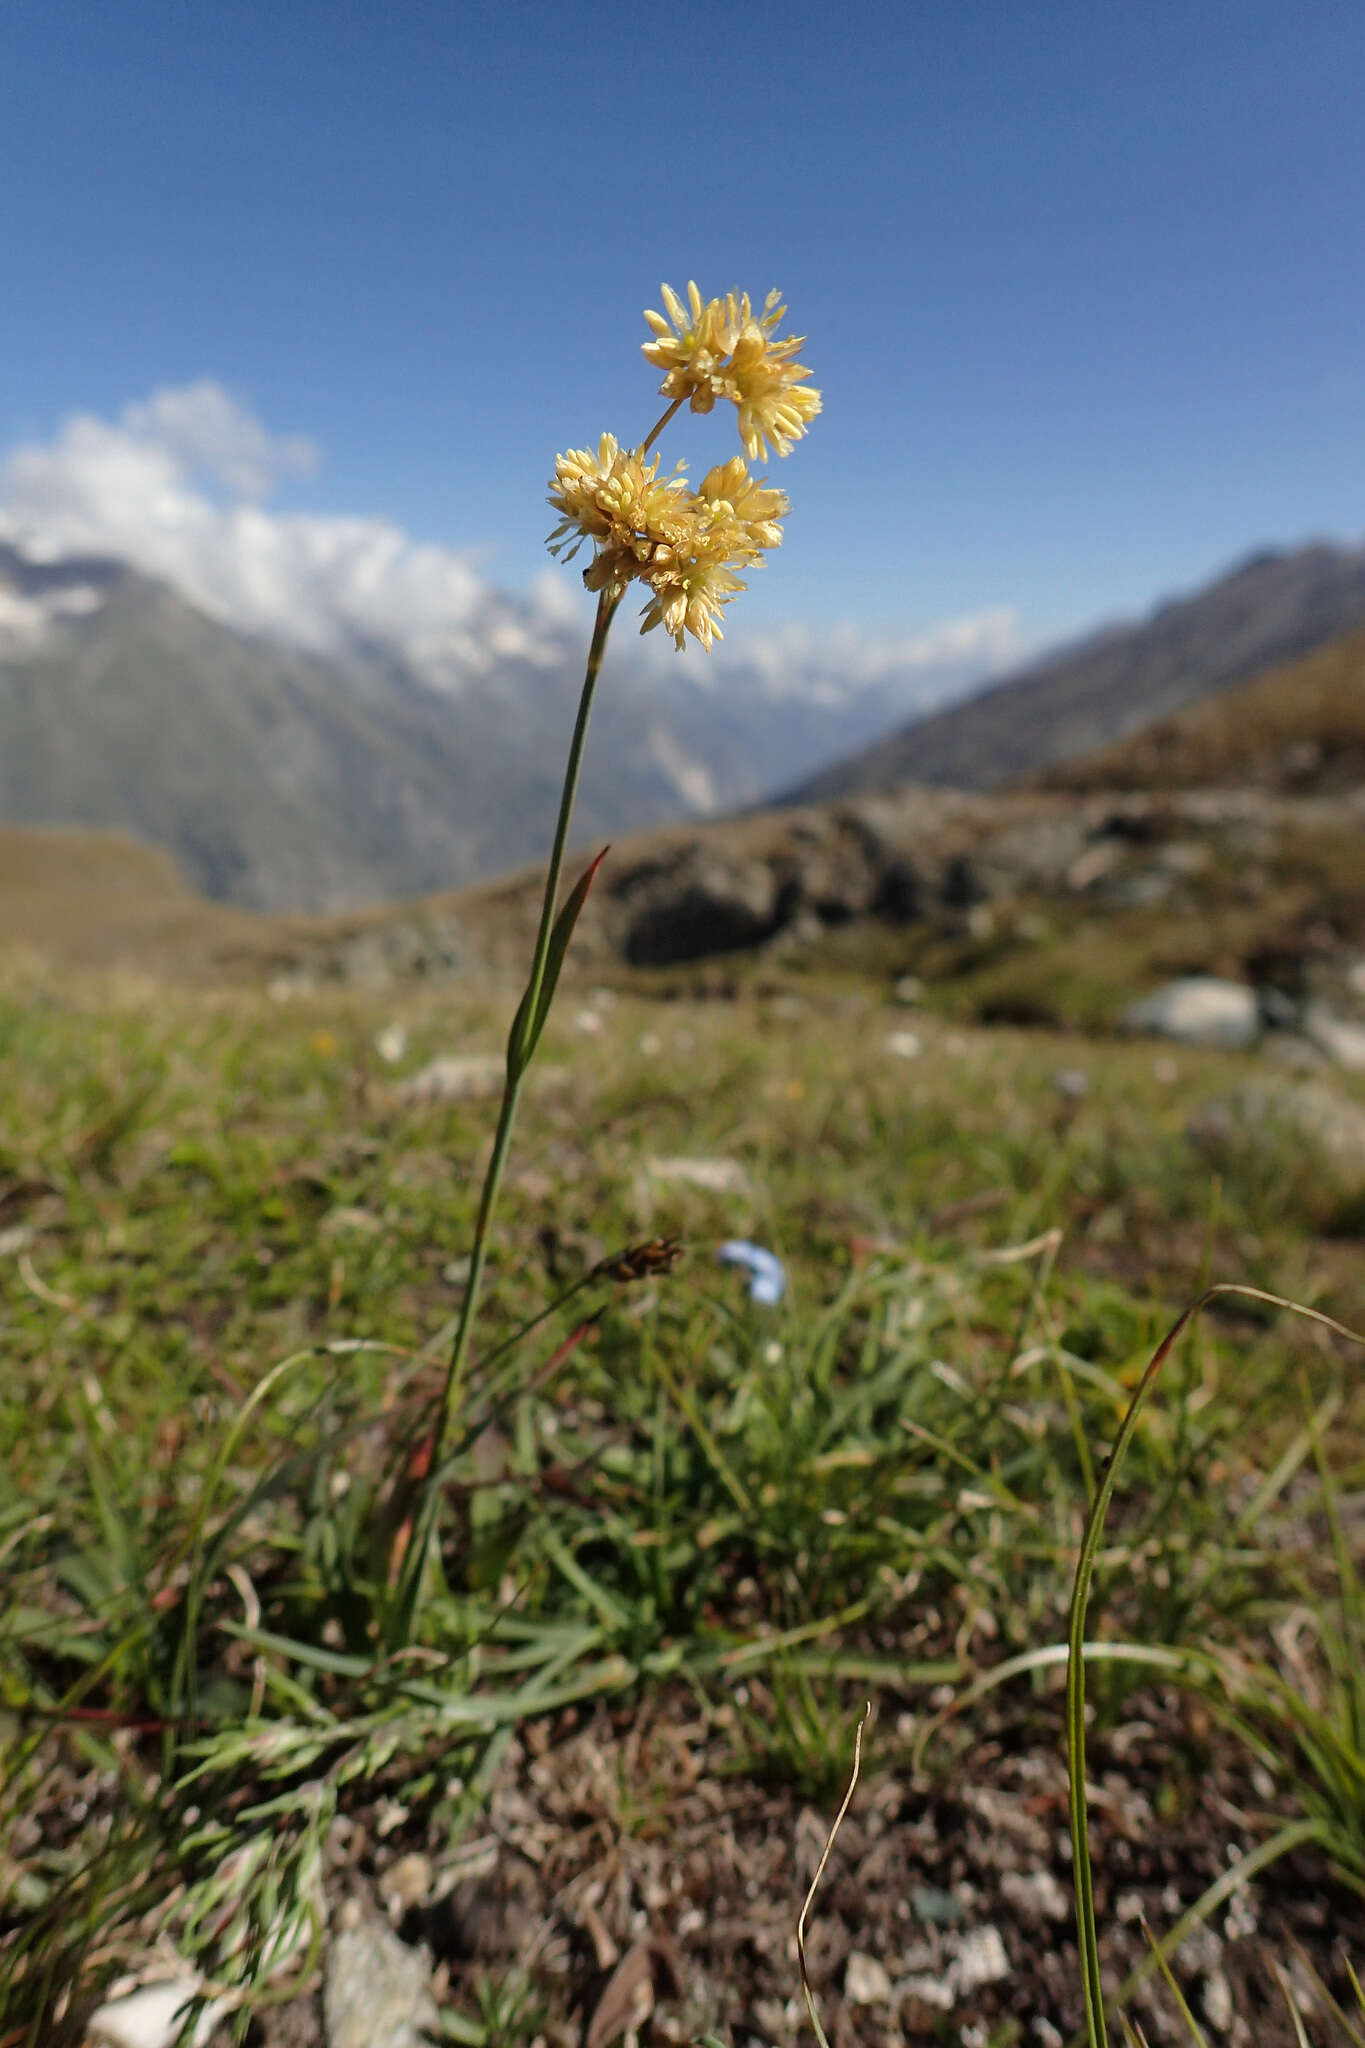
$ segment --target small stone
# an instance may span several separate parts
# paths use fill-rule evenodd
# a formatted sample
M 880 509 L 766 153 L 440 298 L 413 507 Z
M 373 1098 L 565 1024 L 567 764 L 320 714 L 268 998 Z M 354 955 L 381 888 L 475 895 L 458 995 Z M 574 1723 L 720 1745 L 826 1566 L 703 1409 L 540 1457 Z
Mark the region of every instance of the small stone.
M 1257 999 L 1263 1023 L 1268 1029 L 1278 1032 L 1291 1032 L 1297 1029 L 1301 1015 L 1301 1005 L 1282 990 L 1272 985 L 1263 985 L 1256 988 Z
M 960 1936 L 952 1969 L 959 1992 L 968 1994 L 984 1985 L 1000 1981 L 1009 1975 L 1010 1968 L 1008 1956 L 1000 1932 L 990 1924 L 971 1930 Z
M 395 1064 L 404 1058 L 408 1044 L 408 1031 L 402 1023 L 393 1022 L 383 1028 L 375 1034 L 374 1043 L 378 1056 L 388 1064 Z
M 1081 1068 L 1067 1068 L 1055 1072 L 1052 1078 L 1054 1088 L 1063 1099 L 1074 1101 L 1081 1100 L 1088 1094 L 1090 1085 L 1089 1075 Z
M 1313 1045 L 1337 1065 L 1350 1071 L 1365 1071 L 1365 1026 L 1336 1016 L 1317 1003 L 1306 1005 L 1302 1019 L 1303 1032 Z
M 1258 1041 L 1262 1026 L 1256 993 L 1250 986 L 1212 976 L 1187 976 L 1176 979 L 1129 1008 L 1123 1014 L 1122 1023 L 1126 1030 L 1166 1036 L 1191 1045 L 1227 1050 L 1248 1049 Z
M 505 1060 L 499 1055 L 438 1056 L 398 1086 L 397 1093 L 400 1100 L 414 1104 L 427 1104 L 455 1100 L 488 1098 L 500 1094 L 506 1075 Z
M 92 2048 L 170 2048 L 179 2041 L 181 2029 L 179 2015 L 201 1989 L 198 1980 L 186 1977 L 145 1985 L 126 1996 L 100 2006 L 89 2023 L 87 2038 Z M 193 2048 L 201 2048 L 209 2039 L 221 2010 L 212 2004 L 197 2021 L 191 2037 Z
M 907 1007 L 915 1006 L 921 999 L 923 983 L 919 977 L 912 975 L 905 975 L 898 978 L 893 986 L 893 997 L 897 1003 Z
M 382 1229 L 381 1219 L 364 1207 L 339 1205 L 326 1213 L 318 1224 L 319 1236 L 326 1237 L 349 1235 L 377 1235 Z
M 1155 857 L 1157 864 L 1174 876 L 1188 877 L 1204 873 L 1211 863 L 1212 855 L 1208 845 L 1195 841 L 1171 841 L 1157 850 Z
M 397 1918 L 407 1911 L 425 1905 L 431 1893 L 433 1875 L 430 1860 L 418 1851 L 400 1856 L 379 1878 L 377 1887 L 380 1899 L 393 1917 Z
M 1089 890 L 1109 876 L 1123 861 L 1123 846 L 1116 838 L 1104 838 L 1088 846 L 1071 864 L 1066 873 L 1066 885 L 1073 891 L 1079 893 Z
M 330 1943 L 325 1964 L 323 2006 L 327 2048 L 422 2048 L 424 2032 L 436 2029 L 437 2015 L 430 1988 L 429 1965 L 423 1953 L 402 1943 L 383 1922 L 364 1918 L 356 1926 L 343 1928 Z
M 1034 1922 L 1046 1920 L 1061 1921 L 1069 1917 L 1071 1910 L 1070 1894 L 1050 1871 L 1043 1869 L 1031 1872 L 1005 1871 L 1001 1876 L 1000 1887 L 1003 1897 L 1016 1908 L 1022 1918 Z
M 960 1901 L 951 1893 L 936 1887 L 918 1886 L 912 1891 L 911 1904 L 916 1918 L 928 1925 L 950 1925 L 961 1919 L 963 1910 Z M 949 1690 L 947 1699 L 951 1701 L 954 1696 Z
M 739 1161 L 716 1157 L 670 1157 L 647 1159 L 644 1169 L 650 1178 L 673 1184 L 690 1186 L 707 1192 L 752 1198 L 754 1190 L 751 1178 Z
M 890 1055 L 907 1060 L 917 1058 L 922 1050 L 922 1042 L 916 1034 L 909 1031 L 902 1030 L 889 1033 L 884 1042 L 884 1048 Z
M 857 2005 L 889 2004 L 892 2000 L 893 1990 L 889 1974 L 879 1960 L 855 1949 L 848 1956 L 845 1968 L 844 1995 L 849 2003 Z
M 928 1975 L 911 1975 L 902 1980 L 896 1987 L 898 1998 L 918 2003 L 933 2010 L 950 2011 L 956 2000 L 954 1981 L 951 1971 L 945 1978 Z

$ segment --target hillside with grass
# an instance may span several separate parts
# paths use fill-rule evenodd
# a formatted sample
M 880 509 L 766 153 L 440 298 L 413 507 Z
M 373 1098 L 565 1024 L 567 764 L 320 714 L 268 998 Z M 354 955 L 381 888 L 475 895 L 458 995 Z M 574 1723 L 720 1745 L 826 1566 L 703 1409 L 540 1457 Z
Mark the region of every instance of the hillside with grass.
M 1235 787 L 1271 791 L 1284 795 L 1335 795 L 1365 787 L 1365 633 L 1355 633 L 1167 718 L 1158 720 L 1110 747 L 1061 764 L 1037 778 L 1039 787 L 1057 790 L 1170 790 Z
M 986 790 L 1077 759 L 1251 677 L 1338 639 L 1365 623 L 1365 550 L 1321 545 L 1258 554 L 1190 595 L 1164 603 L 1144 620 L 1111 627 L 1029 665 L 950 709 L 904 726 L 795 786 L 793 801 L 836 800 L 917 783 Z

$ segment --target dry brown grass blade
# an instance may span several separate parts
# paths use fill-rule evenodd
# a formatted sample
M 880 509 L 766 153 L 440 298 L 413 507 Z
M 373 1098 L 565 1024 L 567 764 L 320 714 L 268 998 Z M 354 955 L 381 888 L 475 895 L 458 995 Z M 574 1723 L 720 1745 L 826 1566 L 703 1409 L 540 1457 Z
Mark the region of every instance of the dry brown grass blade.
M 872 1703 L 868 1700 L 855 1730 L 853 1762 L 848 1786 L 829 1833 L 799 1915 L 796 1930 L 796 1939 L 802 1990 L 811 2023 L 821 2048 L 828 2048 L 828 2042 L 818 2015 L 809 1978 L 805 1946 L 806 1921 L 839 1831 L 850 1807 L 860 1774 L 862 1737 L 872 1712 Z

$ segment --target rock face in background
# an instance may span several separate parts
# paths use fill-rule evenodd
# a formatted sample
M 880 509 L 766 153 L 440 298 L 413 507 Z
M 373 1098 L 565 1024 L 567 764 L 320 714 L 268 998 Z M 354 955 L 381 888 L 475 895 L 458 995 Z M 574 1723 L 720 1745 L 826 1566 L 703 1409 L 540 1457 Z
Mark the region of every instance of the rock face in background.
M 918 782 L 977 789 L 992 788 L 1054 764 L 1090 754 L 1107 743 L 1365 625 L 1365 550 L 1320 546 L 1257 556 L 1192 596 L 1163 606 L 1142 623 L 1114 628 L 1043 659 L 955 708 L 903 728 L 810 777 L 790 790 L 789 801 L 821 801 Z
M 1365 1065 L 1365 795 L 1290 799 L 1247 790 L 980 795 L 916 789 L 888 797 L 656 831 L 614 846 L 574 932 L 570 973 L 604 978 L 630 969 L 729 979 L 745 971 L 803 975 L 830 967 L 873 974 L 967 1020 L 1113 1029 L 1137 1001 L 1129 1026 L 1230 1045 L 1261 1041 L 1300 1067 Z M 165 857 L 108 836 L 0 830 L 0 944 L 91 968 L 125 964 L 153 974 L 268 981 L 281 998 L 329 984 L 382 988 L 416 979 L 518 988 L 525 975 L 544 883 L 538 867 L 465 891 L 323 919 L 271 919 L 203 901 L 182 885 Z
M 1097 794 L 1086 799 L 1030 792 L 987 798 L 954 791 L 913 790 L 843 805 L 779 812 L 644 835 L 612 849 L 575 932 L 573 960 L 588 971 L 616 965 L 665 969 L 755 950 L 788 960 L 856 927 L 952 934 L 986 953 L 1021 940 L 1040 943 L 1052 925 L 1095 918 L 1098 930 L 1129 913 L 1202 931 L 1207 904 L 1230 905 L 1247 954 L 1236 963 L 1242 979 L 1283 990 L 1291 1013 L 1261 1018 L 1282 1027 L 1315 995 L 1356 1000 L 1341 978 L 1365 945 L 1365 865 L 1356 857 L 1365 827 L 1365 798 L 1285 799 L 1238 791 Z M 402 962 L 408 971 L 520 974 L 528 957 L 542 880 L 535 869 L 457 896 L 282 932 L 288 961 L 315 978 L 382 981 Z M 1330 928 L 1313 911 L 1314 876 L 1335 875 L 1344 863 L 1355 879 L 1332 890 Z M 1284 900 L 1267 929 L 1259 907 Z
M 776 942 L 794 946 L 867 918 L 895 926 L 945 916 L 955 919 L 1003 891 L 1060 886 L 1087 844 L 1088 824 L 1075 807 L 1037 798 L 1001 807 L 955 793 L 915 791 L 819 811 L 765 814 L 764 818 L 711 827 L 705 837 L 674 834 L 656 851 L 622 861 L 604 875 L 602 918 L 612 946 L 630 965 L 665 966 Z

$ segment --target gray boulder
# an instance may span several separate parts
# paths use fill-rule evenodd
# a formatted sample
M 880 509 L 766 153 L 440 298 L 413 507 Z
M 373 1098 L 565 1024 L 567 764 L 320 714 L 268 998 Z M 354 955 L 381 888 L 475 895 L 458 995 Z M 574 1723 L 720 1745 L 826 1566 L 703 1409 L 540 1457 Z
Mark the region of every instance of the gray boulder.
M 1121 1024 L 1129 1031 L 1165 1036 L 1193 1046 L 1233 1050 L 1248 1049 L 1256 1044 L 1261 1034 L 1261 1014 L 1255 991 L 1247 985 L 1212 976 L 1181 976 L 1125 1010 Z
M 1226 1158 L 1270 1150 L 1287 1139 L 1299 1152 L 1307 1152 L 1330 1170 L 1334 1184 L 1348 1191 L 1365 1186 L 1365 1109 L 1315 1079 L 1285 1083 L 1256 1081 L 1205 1105 L 1190 1121 L 1189 1135 L 1209 1153 Z
M 1302 1031 L 1315 1047 L 1334 1063 L 1350 1071 L 1365 1071 L 1365 1025 L 1338 1016 L 1314 1001 L 1305 1006 L 1302 1021 Z
M 625 913 L 624 955 L 634 965 L 663 966 L 756 946 L 774 934 L 787 920 L 796 904 L 782 901 L 772 868 L 759 858 L 725 857 L 695 841 L 664 858 L 644 862 L 615 878 L 611 893 Z

